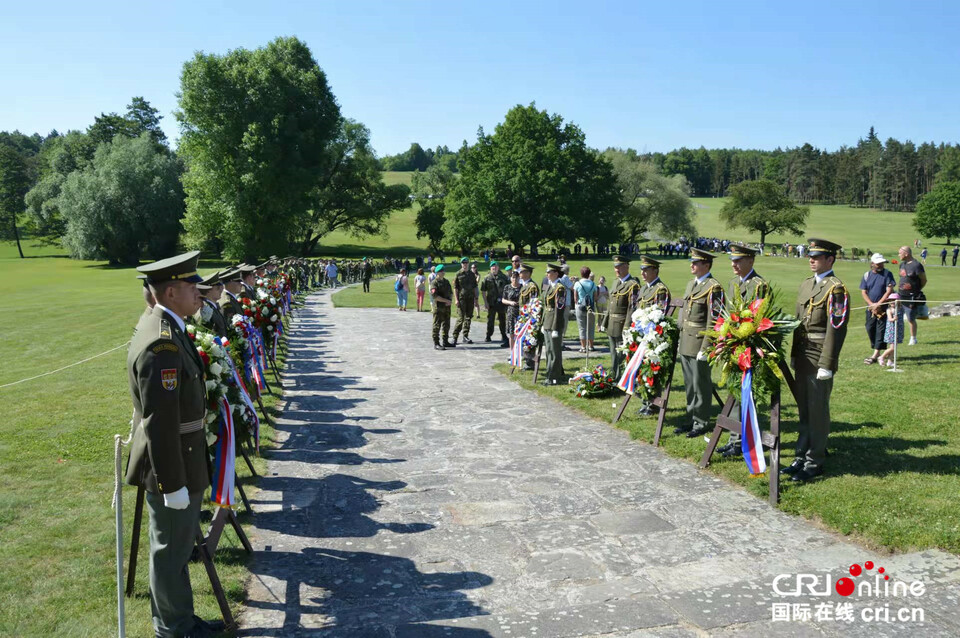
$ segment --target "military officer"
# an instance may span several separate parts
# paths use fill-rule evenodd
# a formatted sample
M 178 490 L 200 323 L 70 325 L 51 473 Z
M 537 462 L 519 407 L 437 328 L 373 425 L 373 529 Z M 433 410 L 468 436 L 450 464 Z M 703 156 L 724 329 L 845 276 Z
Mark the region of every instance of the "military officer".
M 483 296 L 484 308 L 487 312 L 487 319 L 486 342 L 491 342 L 494 329 L 495 321 L 499 320 L 499 327 L 501 338 L 501 347 L 509 347 L 509 342 L 506 331 L 506 310 L 501 300 L 504 288 L 510 283 L 509 277 L 500 271 L 498 262 L 492 260 L 489 265 L 490 272 L 483 280 L 480 286 L 480 290 Z
M 372 265 L 366 256 L 364 257 L 361 271 L 362 287 L 364 293 L 370 293 L 370 283 L 373 271 Z
M 808 481 L 822 474 L 830 425 L 830 411 L 829 407 L 834 375 L 838 368 L 839 355 L 847 332 L 849 296 L 844 284 L 832 271 L 837 252 L 842 247 L 827 240 L 812 238 L 808 240 L 809 265 L 814 275 L 802 282 L 799 290 L 796 313 L 801 322 L 795 332 L 791 354 L 792 365 L 796 372 L 796 388 L 799 422 L 799 436 L 796 447 L 795 460 L 780 472 L 791 475 L 791 480 L 797 482 Z
M 201 324 L 210 329 L 215 335 L 223 337 L 227 335 L 227 322 L 218 304 L 224 290 L 224 286 L 220 279 L 220 272 L 216 271 L 204 278 L 197 286 L 201 294 L 202 306 L 195 316 Z
M 451 306 L 453 302 L 453 291 L 449 281 L 445 277 L 443 264 L 438 264 L 434 269 L 436 276 L 433 281 L 430 292 L 434 299 L 432 335 L 436 350 L 444 350 L 448 347 L 455 347 L 455 343 L 449 343 L 449 335 L 451 312 Z
M 519 266 L 521 288 L 518 303 L 520 309 L 526 304 L 539 297 L 540 293 L 539 286 L 532 280 L 533 266 L 524 263 Z M 534 360 L 537 355 L 535 349 L 532 347 L 529 351 L 525 351 L 523 355 L 524 361 L 524 370 L 534 370 Z
M 239 296 L 243 293 L 242 274 L 238 268 L 234 268 L 221 273 L 221 280 L 224 284 L 224 289 L 219 301 L 219 305 L 226 321 L 231 323 L 234 315 L 243 315 L 243 307 L 239 300 Z
M 556 385 L 565 382 L 562 358 L 562 346 L 564 321 L 563 317 L 566 310 L 566 287 L 559 281 L 561 274 L 561 266 L 554 264 L 547 264 L 547 283 L 543 292 L 543 317 L 542 328 L 545 344 L 547 369 L 543 385 Z
M 469 344 L 474 343 L 469 338 L 469 334 L 476 295 L 477 282 L 476 275 L 469 269 L 469 261 L 466 256 L 460 259 L 461 269 L 456 275 L 453 287 L 454 291 L 454 300 L 458 310 L 458 320 L 453 330 L 453 344 L 456 345 L 462 330 L 464 343 Z
M 661 263 L 651 257 L 644 255 L 640 260 L 641 276 L 644 282 L 641 288 L 638 307 L 643 308 L 656 305 L 666 312 L 671 302 L 671 295 L 669 289 L 659 277 Z
M 617 278 L 609 294 L 608 311 L 603 316 L 600 323 L 600 329 L 607 333 L 611 355 L 611 370 L 614 378 L 619 379 L 623 371 L 624 356 L 618 349 L 622 341 L 622 335 L 625 325 L 636 308 L 640 297 L 641 286 L 638 280 L 629 273 L 630 259 L 624 256 L 618 255 L 613 257 L 614 268 Z
M 134 433 L 126 471 L 126 483 L 144 488 L 149 516 L 150 563 L 149 575 L 154 629 L 157 636 L 210 636 L 223 629 L 223 623 L 207 623 L 194 615 L 192 590 L 187 567 L 198 533 L 202 494 L 209 484 L 207 449 L 203 424 L 206 404 L 203 364 L 193 344 L 186 336 L 183 317 L 193 315 L 202 303 L 196 285 L 201 279 L 196 270 L 199 250 L 139 267 L 155 299 L 153 311 L 141 317 L 128 351 L 127 363 L 129 386 L 134 409 Z
M 734 273 L 726 297 L 727 304 L 732 304 L 738 297 L 744 304 L 749 304 L 758 299 L 766 298 L 770 293 L 771 289 L 769 284 L 754 269 L 755 258 L 758 251 L 744 244 L 734 243 L 729 246 L 732 268 Z M 716 451 L 725 457 L 742 456 L 741 439 L 739 433 L 731 433 L 728 443 Z
M 683 373 L 687 404 L 686 410 L 691 420 L 673 431 L 678 434 L 686 432 L 688 438 L 700 436 L 709 430 L 709 419 L 713 388 L 710 368 L 705 350 L 707 346 L 706 337 L 701 334 L 720 315 L 724 302 L 723 286 L 711 274 L 714 254 L 691 247 L 691 272 L 694 277 L 686 287 L 680 325 L 680 335 L 678 355 Z
M 252 300 L 256 299 L 255 289 L 256 281 L 256 267 L 245 263 L 238 265 L 237 269 L 241 272 L 243 291 L 243 296 L 250 298 Z

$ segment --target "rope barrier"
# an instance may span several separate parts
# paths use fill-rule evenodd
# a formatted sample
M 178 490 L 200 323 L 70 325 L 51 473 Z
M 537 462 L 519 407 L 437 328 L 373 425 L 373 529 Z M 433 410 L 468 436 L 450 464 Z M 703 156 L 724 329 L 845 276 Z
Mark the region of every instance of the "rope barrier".
M 113 352 L 130 344 L 129 339 L 128 341 L 107 351 L 70 364 L 66 366 L 54 370 L 6 384 L 0 385 L 0 389 L 8 387 L 54 374 Z

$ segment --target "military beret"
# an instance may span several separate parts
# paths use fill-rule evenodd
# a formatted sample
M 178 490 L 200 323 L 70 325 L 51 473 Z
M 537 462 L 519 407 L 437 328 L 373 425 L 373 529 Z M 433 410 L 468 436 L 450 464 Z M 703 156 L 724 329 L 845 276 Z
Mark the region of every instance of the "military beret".
M 713 254 L 703 250 L 695 248 L 691 248 L 691 254 L 690 261 L 707 261 L 712 263 L 715 258 Z
M 755 257 L 758 252 L 757 250 L 745 245 L 736 243 L 730 245 L 730 259 L 734 261 L 744 257 Z
M 464 256 L 459 260 L 462 265 L 462 263 L 466 263 L 470 260 L 468 258 Z
M 138 267 L 136 270 L 144 275 L 149 283 L 159 283 L 176 280 L 198 283 L 202 280 L 197 271 L 197 263 L 201 251 L 193 251 L 165 259 Z
M 493 260 L 495 261 L 491 261 L 489 264 L 490 267 L 497 266 L 499 265 L 497 261 Z
M 434 268 L 434 272 L 438 273 L 443 271 L 444 270 L 444 266 L 443 264 L 439 264 Z
M 812 256 L 823 255 L 835 255 L 843 247 L 840 245 L 823 239 L 809 238 L 808 241 L 808 254 Z
M 658 268 L 661 266 L 661 262 L 658 261 L 647 255 L 643 255 L 640 259 L 640 266 L 641 270 L 648 268 L 654 267 Z
M 504 268 L 504 272 L 509 272 L 513 270 L 513 269 L 512 265 L 508 265 Z

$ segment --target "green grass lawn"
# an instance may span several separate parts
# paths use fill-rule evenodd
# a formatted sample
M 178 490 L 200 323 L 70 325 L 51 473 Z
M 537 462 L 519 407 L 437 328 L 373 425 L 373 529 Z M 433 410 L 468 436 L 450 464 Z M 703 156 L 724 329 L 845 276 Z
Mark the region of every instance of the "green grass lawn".
M 126 347 L 55 375 L 0 389 L 4 414 L 0 422 L 0 473 L 4 478 L 0 501 L 0 636 L 115 636 L 114 517 L 110 505 L 114 481 L 113 434 L 128 434 L 131 409 L 125 367 Z M 0 295 L 5 300 L 0 327 L 0 385 L 51 370 L 122 344 L 129 339 L 143 306 L 140 286 L 131 269 L 112 269 L 101 264 L 60 258 L 18 259 L 5 243 L 0 254 Z M 217 556 L 218 570 L 232 604 L 239 610 L 247 573 L 236 537 L 228 530 Z M 147 539 L 142 536 L 136 598 L 127 601 L 128 636 L 152 636 L 147 579 Z M 199 564 L 192 569 L 198 615 L 213 619 L 219 613 L 203 569 Z M 124 489 L 125 532 L 129 542 L 135 489 Z M 269 410 L 277 401 L 277 395 L 264 397 Z M 268 444 L 273 431 L 263 428 L 264 441 Z M 212 270 L 220 264 L 205 263 L 201 271 Z M 241 477 L 246 476 L 246 466 L 239 465 Z
M 936 547 L 960 554 L 960 435 L 956 428 L 956 379 L 960 377 L 960 318 L 946 318 L 921 323 L 921 344 L 903 348 L 900 362 L 906 371 L 900 375 L 862 364 L 866 342 L 857 317 L 844 348 L 831 402 L 832 426 L 825 478 L 807 485 L 782 484 L 781 509 L 818 521 L 878 549 L 906 551 Z M 702 438 L 689 439 L 672 435 L 672 429 L 685 417 L 682 372 L 677 364 L 662 446 L 667 453 L 697 463 L 706 445 Z M 577 399 L 570 388 L 533 386 L 530 373 L 517 373 L 510 377 L 526 389 L 545 394 L 600 420 L 611 421 L 622 394 L 606 399 Z M 750 478 L 742 458 L 724 459 L 716 455 L 708 470 L 737 484 L 758 497 L 765 499 L 769 489 L 765 478 Z M 635 415 L 640 401 L 633 401 L 618 426 L 640 441 L 651 442 L 657 420 Z M 787 391 L 783 407 L 782 444 L 784 464 L 790 462 L 796 438 L 797 416 L 795 404 Z M 577 361 L 567 360 L 564 368 L 569 375 L 578 369 Z M 498 363 L 497 369 L 508 375 L 509 366 Z M 590 364 L 610 362 L 603 355 Z M 769 425 L 760 407 L 764 429 Z

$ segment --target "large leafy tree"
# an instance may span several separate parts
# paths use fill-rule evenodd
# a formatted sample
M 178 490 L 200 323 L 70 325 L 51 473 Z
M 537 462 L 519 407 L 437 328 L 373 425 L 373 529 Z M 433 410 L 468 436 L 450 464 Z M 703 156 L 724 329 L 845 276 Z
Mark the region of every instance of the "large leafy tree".
M 781 187 L 769 180 L 763 179 L 741 182 L 730 189 L 729 198 L 720 211 L 720 218 L 730 228 L 742 228 L 760 234 L 760 242 L 765 244 L 767 235 L 779 232 L 787 232 L 797 235 L 802 234 L 809 211 L 808 207 L 798 206 L 786 195 Z
M 960 181 L 940 183 L 930 192 L 923 197 L 917 205 L 913 221 L 914 226 L 924 238 L 938 237 L 945 237 L 949 245 L 952 238 L 960 236 Z
M 370 144 L 370 132 L 363 124 L 344 118 L 338 135 L 325 151 L 325 159 L 320 184 L 310 193 L 311 209 L 300 221 L 301 227 L 299 238 L 302 254 L 310 254 L 322 238 L 333 231 L 342 229 L 357 238 L 384 233 L 391 212 L 407 207 L 410 188 L 403 184 L 387 185 L 383 182 L 379 164 Z
M 416 218 L 417 238 L 428 238 L 430 249 L 439 251 L 443 238 L 443 226 L 445 219 L 445 204 L 446 196 L 452 188 L 456 178 L 449 167 L 445 165 L 438 164 L 430 167 L 424 172 L 415 172 L 412 177 L 412 194 L 416 202 L 417 208 Z
M 119 135 L 111 142 L 99 146 L 90 165 L 86 169 L 73 171 L 65 181 L 58 199 L 61 214 L 66 221 L 64 244 L 76 259 L 105 259 L 113 264 L 136 265 L 142 257 L 157 259 L 171 255 L 176 247 L 184 205 L 184 197 L 179 177 L 181 168 L 178 161 L 167 149 L 158 149 L 149 133 L 135 139 Z
M 670 177 L 662 176 L 652 162 L 641 160 L 635 154 L 613 149 L 604 152 L 604 158 L 610 162 L 617 180 L 620 194 L 624 232 L 623 238 L 630 243 L 637 242 L 644 233 L 650 232 L 664 238 L 671 239 L 684 235 L 693 236 L 695 232 L 693 221 L 694 209 L 689 197 L 689 187 L 684 176 L 680 173 Z
M 463 249 L 500 240 L 508 240 L 518 252 L 528 245 L 533 252 L 549 242 L 568 243 L 581 239 L 604 243 L 618 238 L 620 203 L 616 179 L 609 164 L 586 145 L 583 132 L 575 125 L 563 122 L 562 116 L 541 111 L 533 104 L 512 108 L 490 136 L 479 130 L 477 144 L 467 153 L 460 170 L 461 177 L 455 184 L 446 201 L 445 242 Z
M 24 257 L 20 239 L 20 233 L 18 223 L 18 215 L 24 210 L 24 197 L 30 185 L 27 162 L 22 153 L 12 146 L 0 145 L 0 239 L 15 240 L 20 257 Z
M 295 37 L 275 39 L 265 47 L 254 50 L 239 49 L 220 55 L 199 53 L 183 66 L 178 116 L 182 132 L 180 148 L 188 167 L 184 185 L 187 193 L 187 216 L 185 222 L 189 244 L 203 246 L 211 240 L 221 241 L 226 255 L 237 258 L 285 252 L 304 230 L 304 221 L 316 204 L 311 198 L 320 184 L 328 159 L 327 148 L 341 131 L 340 110 L 323 73 L 306 45 Z
M 25 196 L 26 207 L 32 232 L 38 236 L 52 238 L 62 237 L 66 229 L 66 224 L 60 212 L 59 196 L 68 176 L 75 171 L 86 169 L 92 161 L 96 146 L 89 136 L 78 131 L 71 131 L 64 135 L 51 136 L 45 141 L 39 155 L 39 179 Z

